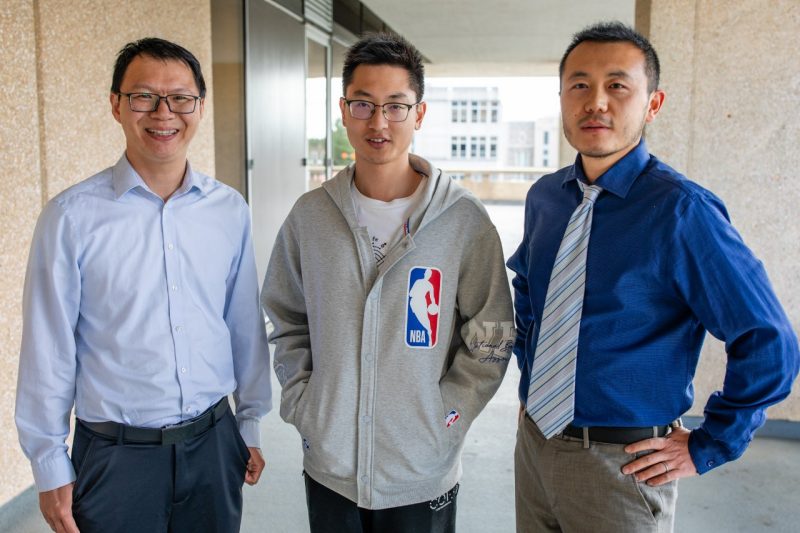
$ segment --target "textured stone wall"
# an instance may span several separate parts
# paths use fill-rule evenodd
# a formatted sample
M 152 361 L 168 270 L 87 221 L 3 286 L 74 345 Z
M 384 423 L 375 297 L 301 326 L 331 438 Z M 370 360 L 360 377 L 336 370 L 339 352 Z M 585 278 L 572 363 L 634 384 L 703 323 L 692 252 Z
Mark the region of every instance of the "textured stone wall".
M 0 178 L 2 182 L 0 201 L 0 466 L 0 506 L 32 483 L 31 468 L 18 447 L 13 415 L 21 325 L 21 294 L 29 245 L 35 221 L 45 201 L 67 187 L 114 163 L 124 151 L 124 136 L 111 115 L 108 97 L 115 54 L 126 42 L 150 35 L 173 40 L 190 49 L 200 59 L 211 96 L 211 37 L 209 0 L 112 2 L 81 0 L 3 0 L 0 4 L 0 104 Z M 195 168 L 214 175 L 213 109 L 210 97 L 206 104 L 206 114 L 189 155 Z
M 37 95 L 35 21 L 33 3 L 29 0 L 6 0 L 0 6 L 0 87 L 0 109 L 5 110 L 0 121 L 0 180 L 2 191 L 0 196 L 0 306 L 0 469 L 4 473 L 0 479 L 0 503 L 4 503 L 32 482 L 30 469 L 18 445 L 13 420 L 18 354 L 21 329 L 20 305 L 27 253 L 35 221 L 42 204 L 41 164 L 39 110 L 37 104 Z
M 664 109 L 648 133 L 649 150 L 694 180 L 716 193 L 726 203 L 731 219 L 753 251 L 763 261 L 775 289 L 797 331 L 800 324 L 800 230 L 795 220 L 800 212 L 800 191 L 796 177 L 800 163 L 800 125 L 794 112 L 800 99 L 800 70 L 796 53 L 800 46 L 800 3 L 795 0 L 750 0 L 746 2 L 724 2 L 709 0 L 662 0 L 637 3 L 649 11 L 649 28 L 644 28 L 659 53 L 662 67 L 662 86 L 667 95 Z M 725 364 L 724 345 L 712 338 L 708 338 L 696 379 L 696 402 L 691 414 L 700 415 L 709 394 L 721 387 Z M 796 390 L 789 399 L 769 410 L 770 418 L 800 421 L 800 391 Z

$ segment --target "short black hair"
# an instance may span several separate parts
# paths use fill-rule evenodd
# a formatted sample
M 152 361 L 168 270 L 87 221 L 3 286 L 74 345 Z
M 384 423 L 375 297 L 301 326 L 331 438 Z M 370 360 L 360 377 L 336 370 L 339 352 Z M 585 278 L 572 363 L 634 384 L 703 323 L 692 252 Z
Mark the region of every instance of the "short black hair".
M 424 93 L 424 69 L 422 55 L 413 45 L 404 38 L 396 34 L 385 32 L 366 35 L 348 49 L 344 62 L 342 77 L 343 94 L 352 81 L 354 70 L 360 65 L 389 65 L 402 67 L 408 71 L 410 87 L 415 92 L 418 102 L 422 100 Z
M 191 52 L 177 44 L 160 38 L 148 37 L 126 44 L 119 52 L 117 56 L 112 77 L 111 92 L 119 93 L 124 74 L 135 57 L 142 55 L 165 61 L 170 60 L 177 60 L 182 62 L 190 68 L 201 97 L 205 97 L 206 87 L 199 61 Z
M 584 42 L 629 42 L 641 50 L 645 58 L 645 72 L 648 79 L 648 91 L 652 92 L 659 87 L 660 75 L 660 63 L 656 52 L 649 40 L 629 26 L 618 21 L 598 23 L 587 27 L 575 34 L 561 59 L 559 67 L 559 77 L 563 78 L 566 60 L 569 54 L 580 44 Z

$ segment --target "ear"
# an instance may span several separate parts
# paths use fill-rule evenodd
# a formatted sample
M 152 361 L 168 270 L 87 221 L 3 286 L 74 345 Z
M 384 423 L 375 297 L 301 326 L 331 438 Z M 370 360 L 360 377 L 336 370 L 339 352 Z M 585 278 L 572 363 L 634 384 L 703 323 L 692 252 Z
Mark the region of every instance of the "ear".
M 199 102 L 199 110 L 200 116 L 199 114 L 200 119 L 202 119 L 204 115 L 204 110 L 205 98 L 201 98 Z
M 427 105 L 425 101 L 416 104 L 416 110 L 417 110 L 415 123 L 414 127 L 415 131 L 420 129 L 427 109 Z
M 113 116 L 117 122 L 121 123 L 120 114 L 120 105 L 122 97 L 118 94 L 111 92 L 109 96 L 109 100 L 111 105 L 111 111 Z
M 346 102 L 344 97 L 339 98 L 339 105 L 341 116 L 342 121 L 342 125 L 346 127 L 348 125 L 347 124 Z
M 648 107 L 647 114 L 645 119 L 647 123 L 653 122 L 662 107 L 665 100 L 665 92 L 662 90 L 656 90 L 650 95 L 650 99 L 648 103 Z

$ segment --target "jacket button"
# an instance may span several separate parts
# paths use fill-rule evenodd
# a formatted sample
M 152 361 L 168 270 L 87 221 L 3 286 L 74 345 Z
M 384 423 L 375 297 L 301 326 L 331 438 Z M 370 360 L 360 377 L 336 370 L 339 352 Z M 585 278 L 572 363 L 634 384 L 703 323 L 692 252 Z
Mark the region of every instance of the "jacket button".
M 710 460 L 706 463 L 708 467 L 712 467 L 717 463 L 713 460 Z

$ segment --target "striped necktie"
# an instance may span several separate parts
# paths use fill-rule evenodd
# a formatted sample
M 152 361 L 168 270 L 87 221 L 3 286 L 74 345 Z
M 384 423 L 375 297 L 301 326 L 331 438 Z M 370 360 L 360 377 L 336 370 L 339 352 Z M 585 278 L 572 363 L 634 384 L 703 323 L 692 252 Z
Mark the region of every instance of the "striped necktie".
M 578 341 L 584 294 L 586 273 L 586 259 L 592 220 L 593 205 L 603 188 L 595 185 L 590 186 L 578 181 L 583 194 L 583 201 L 574 211 L 569 221 L 555 260 L 547 292 L 531 374 L 527 403 L 527 411 L 545 437 L 549 438 L 563 430 L 574 419 L 575 375 Z

